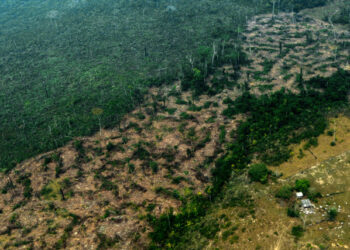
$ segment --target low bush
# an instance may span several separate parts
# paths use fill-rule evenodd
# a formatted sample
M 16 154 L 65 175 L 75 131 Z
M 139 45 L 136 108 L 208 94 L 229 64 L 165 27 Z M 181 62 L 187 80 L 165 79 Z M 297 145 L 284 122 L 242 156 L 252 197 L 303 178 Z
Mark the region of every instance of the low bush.
M 316 202 L 318 201 L 318 198 L 322 198 L 322 194 L 320 192 L 312 190 L 309 190 L 308 193 L 308 197 L 311 201 Z
M 109 152 L 113 150 L 115 146 L 112 142 L 109 142 L 106 147 L 107 151 Z
M 266 165 L 261 163 L 262 164 L 253 164 L 250 168 L 248 172 L 249 175 L 252 181 L 259 182 L 263 183 L 263 184 L 267 183 L 268 179 L 269 170 L 267 169 Z
M 293 226 L 291 232 L 291 234 L 296 238 L 294 239 L 298 239 L 302 237 L 304 233 L 304 230 L 302 226 L 300 225 L 296 226 Z
M 331 208 L 328 212 L 328 218 L 330 221 L 334 221 L 336 218 L 338 214 L 338 210 L 335 208 Z
M 292 197 L 293 191 L 292 193 L 293 188 L 291 186 L 287 185 L 286 185 L 282 187 L 277 191 L 276 196 L 277 198 L 286 199 L 284 200 L 288 200 Z
M 153 161 L 152 160 L 149 164 L 150 168 L 151 168 L 153 173 L 157 173 L 158 171 L 158 163 Z
M 288 209 L 287 207 L 287 215 L 290 217 L 299 217 L 300 214 L 298 210 L 293 207 L 289 207 Z
M 295 188 L 296 190 L 304 193 L 305 194 L 307 194 L 310 186 L 310 184 L 309 180 L 304 179 L 300 179 L 295 181 Z

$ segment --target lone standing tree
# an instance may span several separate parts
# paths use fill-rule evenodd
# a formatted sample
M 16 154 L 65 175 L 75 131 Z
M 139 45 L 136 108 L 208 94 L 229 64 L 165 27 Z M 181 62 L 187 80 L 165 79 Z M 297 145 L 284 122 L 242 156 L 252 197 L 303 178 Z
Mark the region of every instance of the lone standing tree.
M 97 117 L 99 121 L 99 126 L 100 134 L 101 136 L 102 127 L 101 120 L 101 116 L 103 113 L 103 109 L 99 108 L 93 108 L 92 111 L 91 111 L 94 116 L 98 116 Z

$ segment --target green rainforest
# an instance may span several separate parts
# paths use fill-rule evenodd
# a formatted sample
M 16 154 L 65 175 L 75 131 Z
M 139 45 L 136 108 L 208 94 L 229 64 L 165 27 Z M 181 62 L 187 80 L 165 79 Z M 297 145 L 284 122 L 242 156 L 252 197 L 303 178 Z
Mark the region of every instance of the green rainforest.
M 3 0 L 0 4 L 0 217 L 0 248 L 11 249 L 24 245 L 28 249 L 85 249 L 88 245 L 95 249 L 266 249 L 268 244 L 248 236 L 261 233 L 248 228 L 259 215 L 259 204 L 263 207 L 262 196 L 269 197 L 269 204 L 293 222 L 281 222 L 287 231 L 271 233 L 271 245 L 276 237 L 276 249 L 327 249 L 335 244 L 340 248 L 350 246 L 350 237 L 333 233 L 335 223 L 341 223 L 346 233 L 350 231 L 344 223 L 348 210 L 337 209 L 335 196 L 346 194 L 346 185 L 326 192 L 317 186 L 322 180 L 307 179 L 309 167 L 296 171 L 283 169 L 284 164 L 318 164 L 350 150 L 347 136 L 350 130 L 345 123 L 349 117 L 350 73 L 350 3 L 345 0 Z M 306 200 L 315 204 L 329 198 L 319 209 L 326 209 L 322 220 L 316 220 L 317 211 L 307 212 L 309 207 L 294 198 L 294 192 L 302 192 Z M 320 236 L 312 226 L 329 222 L 329 231 Z M 43 218 L 44 229 L 37 223 L 28 223 L 31 214 Z M 331 141 L 326 149 L 318 149 L 327 138 Z M 266 232 L 266 221 L 256 226 Z M 108 137 L 101 131 L 113 131 Z
M 92 134 L 98 130 L 98 118 L 90 111 L 94 108 L 104 109 L 101 118 L 103 127 L 111 127 L 119 122 L 123 115 L 140 102 L 144 93 L 150 85 L 159 85 L 180 78 L 183 73 L 191 62 L 196 64 L 210 56 L 213 41 L 223 44 L 231 39 L 238 39 L 244 28 L 246 20 L 255 14 L 270 10 L 271 3 L 263 0 L 178 1 L 178 8 L 165 1 L 113 1 L 109 0 L 93 1 L 74 0 L 68 1 L 3 1 L 0 6 L 1 34 L 0 46 L 1 58 L 0 110 L 1 130 L 0 160 L 2 169 L 8 169 L 30 156 L 59 147 L 76 136 L 82 136 Z M 300 10 L 303 6 L 303 0 L 294 1 L 282 1 L 280 8 Z M 306 1 L 306 8 L 325 4 L 325 0 Z M 224 57 L 232 56 L 231 50 L 226 50 Z

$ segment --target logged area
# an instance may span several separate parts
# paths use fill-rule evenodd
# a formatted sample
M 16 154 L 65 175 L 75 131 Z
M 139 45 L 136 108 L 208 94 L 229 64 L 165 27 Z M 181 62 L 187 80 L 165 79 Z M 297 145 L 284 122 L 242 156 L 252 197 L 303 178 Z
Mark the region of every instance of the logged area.
M 4 108 L 0 110 L 0 169 L 0 248 L 9 249 L 294 249 L 350 249 L 350 186 L 350 60 L 349 3 L 342 1 L 327 2 L 322 0 L 246 1 L 180 1 L 170 4 L 163 1 L 52 1 L 12 2 L 12 9 L 0 4 L 5 29 L 0 34 L 0 71 L 4 73 L 0 81 L 0 102 Z M 26 35 L 36 31 L 38 38 L 27 45 Z M 15 31 L 28 25 L 28 33 L 21 35 Z M 6 17 L 18 16 L 17 21 L 6 21 Z
M 177 2 L 176 7 L 165 1 L 120 1 L 102 0 L 96 1 L 74 0 L 23 1 L 22 0 L 0 2 L 0 21 L 1 25 L 0 42 L 0 121 L 0 169 L 11 169 L 15 164 L 29 157 L 62 146 L 76 136 L 90 135 L 99 130 L 99 124 L 104 127 L 112 127 L 122 120 L 123 115 L 130 111 L 142 101 L 142 97 L 151 85 L 158 85 L 170 82 L 182 74 L 186 64 L 198 62 L 202 50 L 205 54 L 213 45 L 217 46 L 237 37 L 243 28 L 245 19 L 255 13 L 251 3 L 241 4 L 241 0 L 229 1 L 188 1 L 182 0 Z M 94 107 L 102 109 L 101 114 L 97 115 L 93 112 Z

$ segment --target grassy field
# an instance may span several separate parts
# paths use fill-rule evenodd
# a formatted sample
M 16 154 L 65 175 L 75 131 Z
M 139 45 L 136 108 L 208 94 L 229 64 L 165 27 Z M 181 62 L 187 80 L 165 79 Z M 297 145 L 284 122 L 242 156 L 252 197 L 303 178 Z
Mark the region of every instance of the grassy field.
M 345 115 L 340 115 L 337 117 L 333 117 L 329 119 L 329 128 L 326 133 L 318 137 L 318 145 L 309 149 L 310 150 L 305 150 L 305 146 L 306 142 L 301 143 L 303 144 L 293 146 L 293 157 L 289 161 L 282 164 L 277 167 L 271 167 L 272 170 L 277 171 L 283 173 L 284 178 L 287 178 L 310 167 L 315 165 L 328 159 L 328 158 L 337 156 L 341 152 L 345 152 L 350 149 L 350 118 Z M 330 131 L 335 131 L 335 134 L 331 135 Z M 332 147 L 331 144 L 335 140 L 335 144 Z

